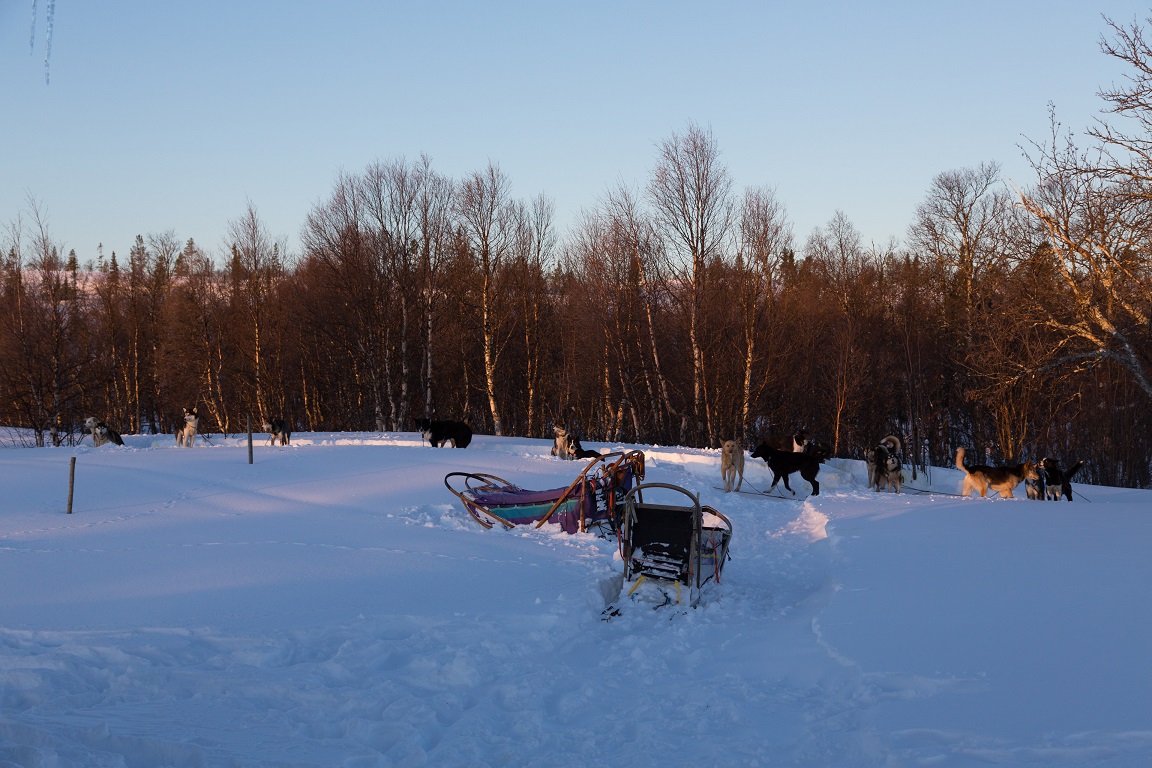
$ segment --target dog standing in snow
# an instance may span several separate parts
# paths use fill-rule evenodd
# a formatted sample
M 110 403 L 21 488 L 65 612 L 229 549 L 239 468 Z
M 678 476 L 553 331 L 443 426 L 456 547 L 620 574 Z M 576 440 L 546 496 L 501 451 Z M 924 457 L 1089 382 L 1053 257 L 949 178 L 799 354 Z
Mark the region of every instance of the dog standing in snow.
M 269 434 L 270 438 L 270 445 L 275 445 L 278 439 L 281 446 L 290 444 L 291 430 L 287 420 L 280 418 L 266 419 L 262 425 L 263 430 Z
M 184 408 L 184 424 L 176 429 L 176 438 L 177 444 L 181 447 L 193 447 L 195 437 L 197 433 L 199 420 L 197 411 L 194 406 L 192 409 Z
M 721 466 L 724 492 L 739 491 L 742 486 L 745 460 L 743 448 L 734 440 L 726 440 L 722 442 L 721 455 Z M 735 488 L 732 487 L 735 482 Z

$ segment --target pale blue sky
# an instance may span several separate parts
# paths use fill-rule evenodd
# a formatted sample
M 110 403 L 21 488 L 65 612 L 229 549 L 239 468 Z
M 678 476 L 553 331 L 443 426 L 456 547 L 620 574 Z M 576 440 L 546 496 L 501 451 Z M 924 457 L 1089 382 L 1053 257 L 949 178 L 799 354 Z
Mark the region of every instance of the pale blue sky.
M 49 86 L 43 81 L 46 0 L 39 0 L 35 47 L 30 54 L 31 0 L 0 0 L 0 223 L 8 227 L 33 195 L 46 213 L 52 237 L 87 261 L 102 241 L 106 252 L 126 253 L 136 235 L 171 230 L 217 253 L 229 220 L 240 217 L 250 199 L 273 234 L 286 236 L 293 251 L 309 208 L 328 195 L 339 171 L 358 173 L 375 160 L 429 154 L 437 171 L 457 177 L 495 161 L 510 178 L 516 196 L 550 195 L 565 228 L 618 182 L 644 185 L 659 141 L 693 121 L 712 129 L 737 186 L 773 185 L 793 220 L 798 243 L 840 209 L 870 242 L 902 237 L 935 173 L 995 160 L 1020 185 L 1031 180 L 1018 146 L 1025 137 L 1044 138 L 1050 100 L 1064 124 L 1080 131 L 1099 113 L 1098 88 L 1117 81 L 1123 71 L 1099 52 L 1103 12 L 1121 23 L 1151 15 L 1146 5 L 1126 0 L 985 2 L 577 2 L 466 3 L 166 1 L 57 2 Z

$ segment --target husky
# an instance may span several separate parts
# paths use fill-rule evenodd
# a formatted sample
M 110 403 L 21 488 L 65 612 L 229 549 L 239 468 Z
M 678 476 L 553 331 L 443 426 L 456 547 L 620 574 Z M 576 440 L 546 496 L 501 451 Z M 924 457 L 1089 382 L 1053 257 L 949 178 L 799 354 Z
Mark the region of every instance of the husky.
M 415 422 L 417 429 L 432 447 L 441 447 L 450 442 L 453 448 L 465 448 L 470 444 L 473 434 L 471 429 L 464 422 L 447 420 L 433 420 L 425 418 L 417 418 Z
M 1027 461 L 1023 463 L 1004 467 L 993 467 L 985 465 L 964 466 L 965 448 L 959 447 L 956 454 L 955 463 L 957 468 L 965 473 L 961 495 L 968 496 L 974 490 L 978 490 L 981 497 L 985 497 L 989 488 L 1000 493 L 1004 499 L 1013 498 L 1013 491 L 1018 485 L 1026 480 L 1038 480 L 1040 476 L 1034 463 Z
M 801 451 L 783 451 L 772 448 L 768 443 L 762 441 L 750 455 L 754 458 L 762 458 L 773 472 L 773 478 L 769 493 L 783 479 L 785 488 L 795 496 L 795 492 L 789 485 L 788 476 L 793 473 L 799 471 L 802 477 L 812 485 L 812 496 L 819 495 L 819 483 L 816 479 L 823 454 L 818 454 Z
M 1071 478 L 1083 467 L 1084 461 L 1078 461 L 1067 471 L 1063 471 L 1056 459 L 1045 457 L 1040 463 L 1039 475 L 1044 489 L 1043 499 L 1058 501 L 1063 495 L 1068 501 L 1072 501 Z
M 291 431 L 290 426 L 287 420 L 280 418 L 274 418 L 263 421 L 262 429 L 270 435 L 270 445 L 275 445 L 278 439 L 281 446 L 290 444 Z
M 1046 492 L 1043 471 L 1041 470 L 1039 479 L 1035 480 L 1029 479 L 1024 479 L 1027 498 L 1031 500 L 1044 500 Z
M 721 449 L 721 468 L 724 492 L 740 491 L 744 477 L 744 468 L 745 460 L 743 448 L 734 440 L 730 439 L 723 441 Z
M 121 435 L 111 428 L 105 422 L 99 421 L 94 417 L 88 417 L 85 421 L 85 426 L 88 432 L 92 434 L 94 446 L 99 447 L 105 444 L 111 443 L 117 445 L 124 445 Z
M 869 471 L 869 485 L 878 492 L 882 489 L 886 490 L 891 489 L 899 494 L 902 481 L 902 463 L 900 457 L 902 446 L 900 441 L 895 435 L 889 435 L 882 439 L 878 445 L 870 452 L 867 458 L 867 463 Z
M 576 459 L 575 450 L 573 443 L 573 435 L 570 434 L 565 426 L 559 425 L 553 426 L 554 440 L 551 450 L 551 455 L 564 460 Z
M 184 408 L 183 424 L 176 427 L 175 434 L 177 444 L 181 447 L 193 447 L 198 428 L 199 419 L 197 411 L 195 407 L 190 409 Z

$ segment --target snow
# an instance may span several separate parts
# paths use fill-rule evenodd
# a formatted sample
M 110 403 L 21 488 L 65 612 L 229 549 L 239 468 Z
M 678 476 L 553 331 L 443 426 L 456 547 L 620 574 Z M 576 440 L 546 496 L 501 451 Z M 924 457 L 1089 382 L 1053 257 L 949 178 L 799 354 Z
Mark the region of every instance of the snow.
M 606 602 L 619 598 L 622 566 L 613 541 L 545 529 L 482 530 L 442 485 L 446 472 L 489 472 L 531 489 L 564 486 L 584 465 L 550 457 L 548 441 L 478 435 L 468 450 L 429 449 L 415 433 L 296 434 L 290 447 L 270 447 L 262 436 L 250 466 L 244 438 L 221 438 L 180 450 L 170 436 L 125 436 L 126 447 L 0 450 L 0 766 L 946 766 L 1146 766 L 1152 763 L 1152 617 L 1146 595 L 1152 580 L 1152 492 L 1078 485 L 1076 503 L 955 497 L 961 478 L 956 469 L 932 469 L 930 494 L 878 494 L 865 489 L 863 463 L 836 459 L 821 467 L 821 495 L 796 501 L 721 492 L 718 451 L 644 445 L 648 480 L 687 487 L 732 520 L 735 536 L 723 580 L 696 610 L 621 602 L 622 615 L 602 621 Z M 771 477 L 759 461 L 749 460 L 744 489 L 765 489 Z M 65 514 L 70 456 L 77 456 L 73 515 Z

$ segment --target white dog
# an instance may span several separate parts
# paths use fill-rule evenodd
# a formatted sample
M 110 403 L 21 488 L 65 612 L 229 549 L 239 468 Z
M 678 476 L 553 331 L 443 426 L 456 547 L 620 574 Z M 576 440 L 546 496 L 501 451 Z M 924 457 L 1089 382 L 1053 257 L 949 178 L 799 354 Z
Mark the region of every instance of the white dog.
M 184 412 L 184 423 L 182 427 L 177 426 L 176 433 L 176 438 L 177 444 L 181 447 L 193 447 L 199 420 L 196 408 L 189 409 L 185 407 Z
M 722 442 L 721 459 L 721 466 L 725 492 L 738 491 L 742 485 L 745 459 L 743 450 L 735 440 L 726 440 Z M 736 482 L 738 476 L 740 481 Z M 735 481 L 735 488 L 732 487 Z

